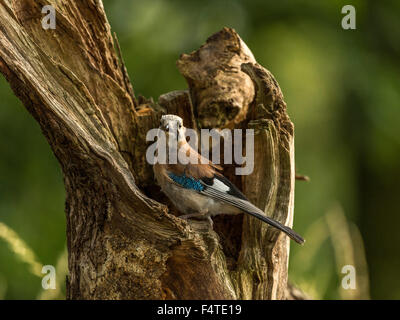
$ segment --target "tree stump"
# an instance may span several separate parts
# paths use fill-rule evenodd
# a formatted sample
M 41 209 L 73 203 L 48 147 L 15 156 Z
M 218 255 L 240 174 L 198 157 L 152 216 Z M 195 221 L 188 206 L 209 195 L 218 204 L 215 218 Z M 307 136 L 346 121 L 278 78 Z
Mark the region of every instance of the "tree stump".
M 255 169 L 250 176 L 234 176 L 233 166 L 224 166 L 224 173 L 258 206 L 268 215 L 287 225 L 292 226 L 294 193 L 294 145 L 293 125 L 288 117 L 280 88 L 271 73 L 258 64 L 250 51 L 234 30 L 226 28 L 213 35 L 195 52 L 181 55 L 177 63 L 178 69 L 188 82 L 188 90 L 163 94 L 156 103 L 151 99 L 135 98 L 122 58 L 116 52 L 116 44 L 100 0 L 61 1 L 49 0 L 1 0 L 0 5 L 0 70 L 25 106 L 39 124 L 62 168 L 65 184 L 69 275 L 67 279 L 67 299 L 287 299 L 287 273 L 289 250 L 288 237 L 246 215 L 215 217 L 214 230 L 210 230 L 206 222 L 181 220 L 155 184 L 151 166 L 145 160 L 147 144 L 145 138 L 148 130 L 158 126 L 160 115 L 167 112 L 177 114 L 184 118 L 185 125 L 192 128 L 251 128 L 255 130 Z M 41 8 L 49 4 L 56 8 L 57 29 L 43 30 Z

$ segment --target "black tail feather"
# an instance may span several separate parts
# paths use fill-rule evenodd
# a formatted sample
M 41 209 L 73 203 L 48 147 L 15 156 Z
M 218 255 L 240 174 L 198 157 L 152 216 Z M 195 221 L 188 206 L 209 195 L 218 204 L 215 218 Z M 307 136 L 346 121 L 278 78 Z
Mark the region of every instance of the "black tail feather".
M 275 220 L 272 219 L 266 216 L 262 215 L 258 213 L 246 211 L 246 213 L 247 213 L 261 220 L 278 229 L 286 234 L 292 239 L 298 243 L 300 244 L 304 244 L 305 243 L 305 239 L 303 238 L 297 233 L 289 227 L 283 225 Z

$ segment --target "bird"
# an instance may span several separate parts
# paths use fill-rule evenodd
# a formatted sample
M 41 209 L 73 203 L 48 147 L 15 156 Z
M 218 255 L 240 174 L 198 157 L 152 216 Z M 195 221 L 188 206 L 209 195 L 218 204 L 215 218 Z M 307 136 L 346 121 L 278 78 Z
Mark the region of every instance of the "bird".
M 278 229 L 300 245 L 306 241 L 297 233 L 289 227 L 265 215 L 263 211 L 251 203 L 245 195 L 230 181 L 220 172 L 222 168 L 201 156 L 187 142 L 182 118 L 176 115 L 168 114 L 161 117 L 159 130 L 163 131 L 165 135 L 164 143 L 166 144 L 166 159 L 165 163 L 156 162 L 152 165 L 155 178 L 162 191 L 171 201 L 178 210 L 182 213 L 179 217 L 183 219 L 196 218 L 208 219 L 212 229 L 213 223 L 211 217 L 221 214 L 236 214 L 245 213 L 258 219 Z M 179 160 L 180 153 L 194 157 L 195 161 L 190 161 L 186 164 Z M 177 161 L 170 161 L 173 154 L 175 154 Z

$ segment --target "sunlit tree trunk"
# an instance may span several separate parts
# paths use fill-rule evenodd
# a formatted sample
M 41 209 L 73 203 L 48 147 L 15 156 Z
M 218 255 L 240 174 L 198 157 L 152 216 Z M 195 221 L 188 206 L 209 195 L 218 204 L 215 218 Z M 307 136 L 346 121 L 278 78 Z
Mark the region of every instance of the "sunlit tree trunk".
M 157 103 L 143 98 L 136 99 L 115 39 L 112 35 L 101 1 L 89 0 L 74 1 L 36 0 L 0 0 L 0 70 L 23 103 L 39 124 L 63 170 L 66 193 L 66 206 L 69 275 L 67 281 L 67 298 L 72 299 L 270 299 L 301 298 L 287 288 L 289 242 L 288 238 L 258 221 L 241 215 L 216 217 L 213 231 L 202 221 L 184 221 L 176 217 L 176 212 L 155 184 L 151 167 L 145 160 L 146 143 L 145 136 L 149 129 L 156 127 L 163 111 L 183 116 L 186 126 L 197 128 L 251 128 L 255 130 L 255 169 L 250 176 L 234 176 L 232 166 L 225 166 L 224 173 L 247 194 L 252 201 L 269 215 L 288 225 L 292 225 L 294 193 L 294 144 L 293 125 L 288 117 L 280 88 L 271 74 L 256 62 L 250 51 L 233 29 L 224 29 L 210 37 L 200 49 L 188 55 L 182 55 L 176 65 L 187 81 L 189 90 L 172 92 L 161 96 Z M 42 7 L 51 4 L 56 10 L 56 29 L 42 28 Z

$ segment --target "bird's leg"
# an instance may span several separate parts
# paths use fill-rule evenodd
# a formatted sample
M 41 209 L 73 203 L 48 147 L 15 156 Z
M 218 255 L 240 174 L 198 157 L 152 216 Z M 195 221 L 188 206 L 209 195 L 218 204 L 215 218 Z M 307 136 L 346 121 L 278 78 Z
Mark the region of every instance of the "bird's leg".
M 212 216 L 208 216 L 208 220 L 210 224 L 210 228 L 213 229 L 213 221 L 211 217 Z

